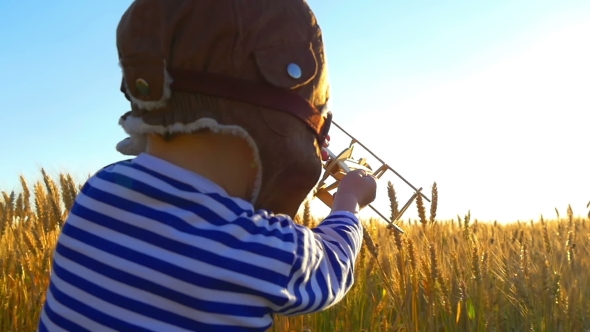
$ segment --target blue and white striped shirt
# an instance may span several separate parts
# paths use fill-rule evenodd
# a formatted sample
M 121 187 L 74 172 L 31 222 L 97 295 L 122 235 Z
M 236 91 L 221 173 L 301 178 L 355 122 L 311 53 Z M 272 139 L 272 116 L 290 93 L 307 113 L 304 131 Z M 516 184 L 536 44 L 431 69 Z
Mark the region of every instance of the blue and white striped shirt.
M 50 284 L 39 324 L 39 331 L 266 331 L 272 324 L 272 314 L 295 315 L 323 310 L 340 301 L 353 285 L 354 265 L 362 244 L 362 227 L 356 215 L 348 212 L 334 212 L 316 228 L 311 230 L 295 223 L 286 215 L 274 215 L 262 210 L 255 211 L 250 203 L 230 196 L 220 187 L 203 177 L 147 154 L 143 154 L 132 160 L 116 163 L 100 171 L 88 180 L 78 196 L 60 235 L 54 254 Z

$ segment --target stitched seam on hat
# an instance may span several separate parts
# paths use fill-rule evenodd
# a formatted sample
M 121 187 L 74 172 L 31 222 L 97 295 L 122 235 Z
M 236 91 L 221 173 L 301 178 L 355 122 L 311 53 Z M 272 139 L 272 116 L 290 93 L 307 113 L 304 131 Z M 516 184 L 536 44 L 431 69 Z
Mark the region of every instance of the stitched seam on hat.
M 234 22 L 236 33 L 232 50 L 232 58 L 233 72 L 237 71 L 237 68 L 242 64 L 237 62 L 242 58 L 243 49 L 242 51 L 242 39 L 244 34 L 243 29 L 242 18 L 240 15 L 240 11 L 238 7 L 238 2 L 232 2 Z

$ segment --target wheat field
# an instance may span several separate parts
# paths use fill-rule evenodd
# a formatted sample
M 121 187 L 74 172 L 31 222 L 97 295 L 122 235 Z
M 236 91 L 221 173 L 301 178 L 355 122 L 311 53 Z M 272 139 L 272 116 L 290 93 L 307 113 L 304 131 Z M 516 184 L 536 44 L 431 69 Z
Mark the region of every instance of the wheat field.
M 589 260 L 590 217 L 576 217 L 570 207 L 564 216 L 557 215 L 553 220 L 540 220 L 503 224 L 478 222 L 468 214 L 455 220 L 441 221 L 436 218 L 437 190 L 435 183 L 432 188 L 433 202 L 428 208 L 421 199 L 417 201 L 419 220 L 401 222 L 406 234 L 400 235 L 385 228 L 375 220 L 365 221 L 366 238 L 357 267 L 354 287 L 341 303 L 321 313 L 290 318 L 276 317 L 272 331 L 333 331 L 337 332 L 354 331 L 590 331 L 590 285 Z M 31 185 L 21 176 L 22 189 L 17 193 L 1 192 L 0 205 L 0 332 L 35 332 L 51 267 L 51 256 L 62 224 L 80 187 L 68 173 L 52 179 L 43 169 L 41 180 Z M 298 221 L 311 227 L 318 222 L 311 217 L 308 204 L 304 212 Z M 388 188 L 393 217 L 397 212 L 397 202 L 392 184 Z

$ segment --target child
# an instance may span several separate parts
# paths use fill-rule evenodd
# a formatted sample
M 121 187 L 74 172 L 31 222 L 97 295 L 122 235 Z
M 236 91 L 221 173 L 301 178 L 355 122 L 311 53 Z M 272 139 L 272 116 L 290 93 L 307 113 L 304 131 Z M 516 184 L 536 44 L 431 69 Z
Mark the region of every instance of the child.
M 353 285 L 354 265 L 362 243 L 362 229 L 357 212 L 375 199 L 376 180 L 360 171 L 351 172 L 342 179 L 330 215 L 314 230 L 295 224 L 292 219 L 305 197 L 313 188 L 321 172 L 321 147 L 326 144 L 331 114 L 325 110 L 329 92 L 321 32 L 309 8 L 303 0 L 136 0 L 123 16 L 117 30 L 117 43 L 123 75 L 122 90 L 131 102 L 131 109 L 119 122 L 130 136 L 116 147 L 120 152 L 137 157 L 108 166 L 89 179 L 82 189 L 63 228 L 55 251 L 50 284 L 38 331 L 264 331 L 272 326 L 272 314 L 296 315 L 321 311 L 339 302 Z

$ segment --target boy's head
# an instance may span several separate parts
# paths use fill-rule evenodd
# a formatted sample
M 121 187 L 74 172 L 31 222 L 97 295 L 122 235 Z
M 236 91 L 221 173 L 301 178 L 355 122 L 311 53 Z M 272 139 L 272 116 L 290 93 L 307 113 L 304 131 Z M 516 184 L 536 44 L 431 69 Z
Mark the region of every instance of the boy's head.
M 255 207 L 293 215 L 317 181 L 321 171 L 320 149 L 329 128 L 331 114 L 327 110 L 329 91 L 326 62 L 321 32 L 313 14 L 304 0 L 136 0 L 122 17 L 117 30 L 117 44 L 123 75 L 122 90 L 131 102 L 132 110 L 121 117 L 120 123 L 130 137 L 118 144 L 117 149 L 126 155 L 135 155 L 146 151 L 148 136 L 155 134 L 166 136 L 199 132 L 204 130 L 222 135 L 232 135 L 242 138 L 254 152 L 253 161 L 259 170 L 251 199 Z M 174 149 L 173 138 L 169 147 Z

